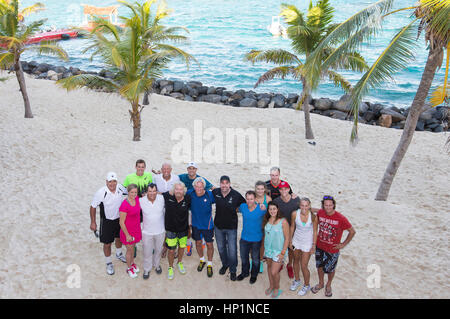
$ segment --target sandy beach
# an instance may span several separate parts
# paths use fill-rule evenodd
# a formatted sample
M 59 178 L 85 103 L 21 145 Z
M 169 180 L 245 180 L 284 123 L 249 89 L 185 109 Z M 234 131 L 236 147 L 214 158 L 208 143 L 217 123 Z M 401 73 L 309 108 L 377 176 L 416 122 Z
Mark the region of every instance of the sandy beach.
M 127 102 L 116 95 L 80 90 L 68 93 L 50 81 L 26 78 L 34 119 L 23 119 L 23 102 L 15 77 L 0 85 L 0 105 L 2 200 L 0 246 L 3 256 L 0 262 L 0 295 L 4 298 L 265 298 L 264 289 L 268 287 L 266 268 L 253 286 L 247 281 L 233 282 L 226 276 L 219 275 L 220 259 L 216 248 L 214 259 L 214 277 L 208 278 L 205 271 L 197 273 L 198 257 L 196 253 L 184 258 L 187 274 L 183 276 L 176 270 L 174 281 L 167 280 L 167 259 L 162 260 L 163 275 L 152 272 L 149 280 L 129 278 L 125 272 L 127 266 L 114 258 L 116 273 L 112 276 L 106 275 L 102 246 L 90 231 L 89 207 L 94 193 L 104 185 L 107 171 L 115 171 L 121 180 L 134 171 L 134 163 L 139 157 L 146 160 L 148 168 L 160 169 L 162 163 L 170 160 L 174 143 L 170 134 L 179 127 L 193 132 L 194 120 L 202 120 L 203 128 L 213 127 L 225 132 L 225 128 L 279 128 L 281 178 L 289 182 L 296 193 L 310 198 L 314 207 L 319 207 L 322 195 L 333 194 L 337 201 L 337 210 L 347 217 L 357 231 L 354 239 L 341 253 L 333 286 L 333 298 L 450 298 L 450 280 L 447 274 L 450 264 L 449 234 L 450 216 L 449 155 L 444 147 L 448 133 L 417 132 L 395 179 L 387 202 L 373 201 L 379 183 L 401 134 L 399 130 L 361 124 L 359 128 L 360 141 L 355 149 L 348 144 L 352 123 L 310 114 L 317 144 L 313 147 L 304 140 L 303 112 L 287 109 L 240 108 L 197 102 L 187 102 L 153 94 L 142 115 L 142 142 L 133 142 Z M 260 174 L 259 165 L 222 162 L 214 164 L 200 163 L 198 173 L 217 186 L 221 175 L 229 174 L 233 187 L 242 193 L 253 188 L 256 180 L 267 180 L 270 174 Z M 289 291 L 290 281 L 284 268 L 281 277 L 282 298 L 312 299 L 325 298 L 323 291 L 301 297 Z M 71 264 L 80 269 L 80 288 L 68 288 L 67 281 Z M 368 288 L 367 279 L 373 272 L 369 266 L 375 264 L 380 269 L 380 288 Z M 186 173 L 185 163 L 173 163 L 173 174 Z M 312 276 L 311 285 L 319 282 L 312 257 L 309 265 Z M 138 245 L 137 265 L 142 266 L 142 246 Z M 240 219 L 238 238 L 243 224 Z

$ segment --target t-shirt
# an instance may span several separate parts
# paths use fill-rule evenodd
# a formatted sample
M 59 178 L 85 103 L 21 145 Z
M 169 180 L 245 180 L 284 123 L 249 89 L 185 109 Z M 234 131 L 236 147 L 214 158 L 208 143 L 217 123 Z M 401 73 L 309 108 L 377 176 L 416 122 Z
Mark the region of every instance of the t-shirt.
M 123 184 L 124 187 L 128 187 L 131 184 L 136 184 L 138 188 L 138 197 L 142 197 L 144 192 L 146 192 L 147 188 L 147 187 L 151 182 L 152 184 L 152 174 L 149 172 L 144 172 L 142 176 L 137 176 L 136 173 L 129 174 L 124 181 Z
M 193 188 L 192 182 L 193 183 L 195 179 L 190 179 L 188 174 L 186 173 L 184 174 L 180 174 L 179 177 L 180 181 L 182 181 L 185 185 L 187 189 L 188 190 L 194 189 Z M 207 190 L 211 189 L 213 185 L 209 182 L 206 178 L 202 177 L 205 180 L 206 186 L 205 185 L 205 190 Z M 198 175 L 197 174 L 196 178 L 202 176 Z
M 215 227 L 222 229 L 237 229 L 238 223 L 238 218 L 236 210 L 241 204 L 246 202 L 244 197 L 237 191 L 232 188 L 227 196 L 223 197 L 222 193 L 220 188 L 216 188 L 211 192 L 214 196 L 216 204 L 216 208 L 214 222 Z
M 274 186 L 269 179 L 267 182 L 266 180 L 266 186 L 269 192 L 269 195 L 272 199 L 273 200 L 281 196 L 281 194 L 278 187 L 279 187 L 282 181 L 281 179 L 280 182 L 277 186 Z M 290 187 L 289 194 L 291 194 L 293 193 L 291 188 Z
M 164 197 L 165 205 L 165 214 L 164 223 L 166 231 L 175 232 L 181 232 L 188 231 L 189 227 L 189 211 L 191 203 L 191 199 L 189 196 L 185 196 L 179 203 L 175 196 L 168 193 L 170 192 L 166 192 L 161 195 Z
M 247 204 L 244 203 L 239 206 L 239 211 L 241 212 L 243 219 L 243 225 L 241 235 L 241 239 L 251 242 L 258 242 L 262 240 L 263 236 L 263 225 L 262 227 L 264 216 L 266 212 L 265 210 L 261 210 L 260 205 L 256 205 L 255 209 L 252 211 L 250 211 Z
M 122 185 L 118 184 L 115 193 L 113 193 L 109 190 L 107 186 L 104 186 L 98 190 L 95 194 L 93 199 L 91 205 L 94 208 L 100 207 L 100 214 L 101 218 L 105 218 L 109 220 L 114 220 L 120 218 L 119 208 L 123 201 L 126 195 L 126 189 Z
M 165 230 L 164 224 L 165 206 L 164 197 L 158 193 L 155 200 L 153 203 L 145 196 L 140 199 L 140 203 L 142 211 L 143 219 L 143 224 L 142 233 L 149 235 L 157 235 L 163 233 Z
M 352 226 L 345 216 L 336 211 L 333 215 L 329 216 L 326 214 L 325 210 L 321 209 L 317 212 L 318 224 L 318 233 L 316 246 L 320 249 L 330 253 L 335 253 L 339 252 L 339 249 L 334 249 L 332 245 L 340 244 L 342 235 L 344 230 L 350 229 Z
M 212 214 L 212 206 L 215 202 L 214 196 L 211 191 L 207 191 L 201 196 L 197 196 L 194 190 L 191 190 L 186 193 L 186 196 L 191 198 L 191 204 L 192 222 L 192 226 L 202 230 L 209 230 L 214 228 L 214 224 Z
M 282 214 L 286 219 L 288 221 L 289 225 L 291 224 L 291 220 L 292 212 L 297 210 L 298 209 L 299 209 L 300 202 L 300 198 L 298 196 L 294 199 L 291 198 L 287 203 L 282 200 L 281 196 L 273 200 L 276 204 L 278 204 L 280 210 Z
M 170 180 L 168 181 L 165 180 L 162 176 L 162 174 L 158 174 L 154 176 L 154 182 L 157 186 L 157 188 L 158 192 L 163 193 L 171 190 L 174 184 L 175 183 L 180 181 L 178 175 L 171 174 Z

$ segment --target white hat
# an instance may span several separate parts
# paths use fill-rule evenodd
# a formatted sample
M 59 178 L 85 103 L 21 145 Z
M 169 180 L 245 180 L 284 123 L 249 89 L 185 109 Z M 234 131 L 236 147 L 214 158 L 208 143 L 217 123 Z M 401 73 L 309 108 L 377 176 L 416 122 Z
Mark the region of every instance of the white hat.
M 196 164 L 194 163 L 196 162 L 190 162 L 187 164 L 187 168 L 191 167 L 198 168 Z
M 107 175 L 106 179 L 108 182 L 114 180 L 118 181 L 116 180 L 118 180 L 117 175 L 117 174 L 113 172 L 109 172 Z

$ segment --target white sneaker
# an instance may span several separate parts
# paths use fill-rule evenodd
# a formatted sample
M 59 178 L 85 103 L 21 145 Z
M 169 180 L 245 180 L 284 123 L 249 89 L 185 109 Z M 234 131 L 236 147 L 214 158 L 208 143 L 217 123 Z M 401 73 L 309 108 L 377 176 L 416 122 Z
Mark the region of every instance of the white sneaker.
M 303 296 L 307 294 L 310 289 L 310 288 L 309 284 L 308 286 L 303 286 L 301 290 L 298 291 L 298 295 L 301 296 Z
M 140 270 L 139 269 L 136 265 L 136 264 L 133 263 L 131 267 L 133 268 L 135 273 L 139 273 Z
M 131 267 L 127 269 L 127 271 L 128 275 L 132 278 L 136 278 L 137 276 L 137 274 L 135 272 L 133 267 Z
M 124 263 L 126 263 L 126 258 L 123 254 L 122 252 L 119 254 L 116 253 L 116 258 L 123 262 Z
M 106 264 L 106 271 L 108 275 L 113 275 L 115 273 L 114 269 L 114 265 L 110 262 Z
M 294 280 L 291 285 L 290 288 L 291 291 L 295 291 L 301 286 L 301 282 L 300 280 L 296 281 L 298 280 Z

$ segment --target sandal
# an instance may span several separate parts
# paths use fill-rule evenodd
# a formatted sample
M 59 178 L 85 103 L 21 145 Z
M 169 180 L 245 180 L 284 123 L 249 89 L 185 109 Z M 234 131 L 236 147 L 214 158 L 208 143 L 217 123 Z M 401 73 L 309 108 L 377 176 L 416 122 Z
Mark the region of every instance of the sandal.
M 323 286 L 320 286 L 320 284 L 315 285 L 312 289 L 311 287 L 311 292 L 314 294 L 316 294 L 319 290 L 323 289 Z
M 273 291 L 274 290 L 269 288 L 265 290 L 265 295 L 268 296 L 271 294 L 272 294 Z
M 328 297 L 332 297 L 332 291 L 330 286 L 329 291 L 327 287 L 325 290 L 325 296 Z
M 271 296 L 273 299 L 276 299 L 281 295 L 283 291 L 280 289 L 278 289 L 278 292 L 276 296 L 273 295 L 273 292 Z

